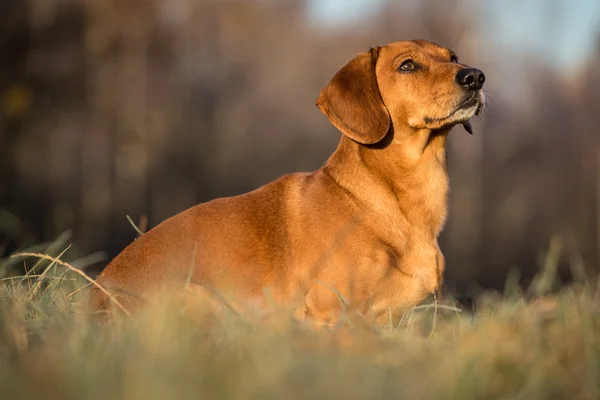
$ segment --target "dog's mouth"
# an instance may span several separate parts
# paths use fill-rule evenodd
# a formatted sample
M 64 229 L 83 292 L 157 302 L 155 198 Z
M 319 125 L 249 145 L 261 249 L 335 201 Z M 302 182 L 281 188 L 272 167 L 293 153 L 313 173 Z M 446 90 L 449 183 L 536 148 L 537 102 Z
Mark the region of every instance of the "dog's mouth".
M 451 115 L 456 113 L 462 110 L 469 110 L 473 108 L 474 107 L 476 108 L 475 113 L 474 115 L 478 115 L 483 104 L 482 100 L 478 94 L 475 94 L 468 97 L 461 102 L 456 108 Z
M 472 126 L 470 122 L 473 117 L 480 114 L 485 105 L 485 97 L 482 91 L 480 90 L 460 100 L 458 104 L 454 108 L 447 116 L 440 118 L 425 118 L 425 122 L 429 125 L 439 125 L 438 129 L 441 129 L 453 126 L 461 123 L 468 133 L 473 134 Z
M 484 98 L 482 92 L 478 92 L 478 93 L 468 98 L 461 102 L 455 111 L 454 114 L 460 111 L 465 111 L 469 114 L 474 108 L 474 111 L 470 118 L 467 119 L 463 124 L 464 129 L 472 136 L 473 132 L 472 126 L 470 120 L 474 116 L 479 115 L 484 106 Z

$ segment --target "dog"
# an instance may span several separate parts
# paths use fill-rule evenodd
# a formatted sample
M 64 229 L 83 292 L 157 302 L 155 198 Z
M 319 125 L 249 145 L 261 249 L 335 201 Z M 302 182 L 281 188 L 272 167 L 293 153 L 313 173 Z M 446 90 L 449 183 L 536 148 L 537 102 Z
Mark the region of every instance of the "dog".
M 437 241 L 447 218 L 448 177 L 445 144 L 452 126 L 461 125 L 472 134 L 470 120 L 480 113 L 485 104 L 483 71 L 461 64 L 451 50 L 430 41 L 415 40 L 397 42 L 373 48 L 357 55 L 339 70 L 319 94 L 316 104 L 321 111 L 342 134 L 338 147 L 321 168 L 314 172 L 289 174 L 246 194 L 213 200 L 190 208 L 166 220 L 134 241 L 104 269 L 96 282 L 113 295 L 96 290 L 93 295 L 94 306 L 104 310 L 114 297 L 130 310 L 166 288 L 177 291 L 192 287 L 207 293 L 221 292 L 233 294 L 242 308 L 244 304 L 265 305 L 267 301 L 280 305 L 292 305 L 297 317 L 334 325 L 349 310 L 371 318 L 375 323 L 387 323 L 391 317 L 397 318 L 432 294 L 438 293 L 442 284 L 445 263 Z

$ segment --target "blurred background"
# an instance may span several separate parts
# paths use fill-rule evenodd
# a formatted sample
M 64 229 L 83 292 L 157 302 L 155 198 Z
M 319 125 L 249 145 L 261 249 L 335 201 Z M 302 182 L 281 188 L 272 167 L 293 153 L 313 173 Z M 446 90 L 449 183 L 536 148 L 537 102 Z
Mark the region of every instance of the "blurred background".
M 432 40 L 456 50 L 462 62 L 485 70 L 488 112 L 474 124 L 474 137 L 457 127 L 451 133 L 448 146 L 451 188 L 449 221 L 440 242 L 447 259 L 447 284 L 455 289 L 502 288 L 510 271 L 516 271 L 525 283 L 546 262 L 549 249 L 562 279 L 569 280 L 573 270 L 596 272 L 600 263 L 600 2 L 593 0 L 394 1 L 368 0 L 5 0 L 0 2 L 0 256 L 54 238 L 67 231 L 75 254 L 94 255 L 92 268 L 96 272 L 137 236 L 126 216 L 150 228 L 179 211 L 212 198 L 247 192 L 285 173 L 318 169 L 336 147 L 340 135 L 314 105 L 319 91 L 346 61 L 371 46 L 414 37 Z

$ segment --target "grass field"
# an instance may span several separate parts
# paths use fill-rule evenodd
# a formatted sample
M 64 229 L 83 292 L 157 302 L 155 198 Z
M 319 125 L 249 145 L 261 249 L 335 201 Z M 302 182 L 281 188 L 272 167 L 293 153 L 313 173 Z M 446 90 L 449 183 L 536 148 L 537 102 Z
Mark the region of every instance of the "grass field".
M 479 310 L 476 317 L 446 302 L 427 304 L 413 310 L 396 326 L 370 327 L 345 325 L 331 331 L 314 331 L 295 322 L 285 310 L 265 320 L 232 314 L 207 324 L 209 316 L 200 319 L 198 310 L 175 299 L 164 299 L 150 310 L 130 317 L 124 315 L 104 324 L 84 307 L 86 280 L 66 267 L 46 260 L 28 258 L 29 274 L 20 277 L 2 278 L 0 290 L 0 399 L 176 399 L 180 398 L 293 399 L 307 398 L 356 399 L 597 399 L 600 395 L 600 294 L 596 283 L 581 283 L 561 290 L 542 301 L 532 302 L 536 295 L 525 297 L 514 286 L 506 297 L 484 295 L 478 299 Z M 542 276 L 536 283 L 537 291 L 543 291 L 546 277 Z

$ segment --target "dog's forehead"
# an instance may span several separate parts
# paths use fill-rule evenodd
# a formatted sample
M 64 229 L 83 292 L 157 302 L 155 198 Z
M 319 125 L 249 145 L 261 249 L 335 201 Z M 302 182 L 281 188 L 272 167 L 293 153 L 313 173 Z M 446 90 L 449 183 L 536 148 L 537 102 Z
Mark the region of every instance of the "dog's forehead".
M 391 52 L 397 54 L 405 52 L 423 52 L 428 54 L 432 56 L 440 56 L 445 58 L 454 53 L 449 49 L 434 42 L 425 40 L 411 40 L 407 41 L 400 41 L 391 43 L 384 46 L 382 46 Z

